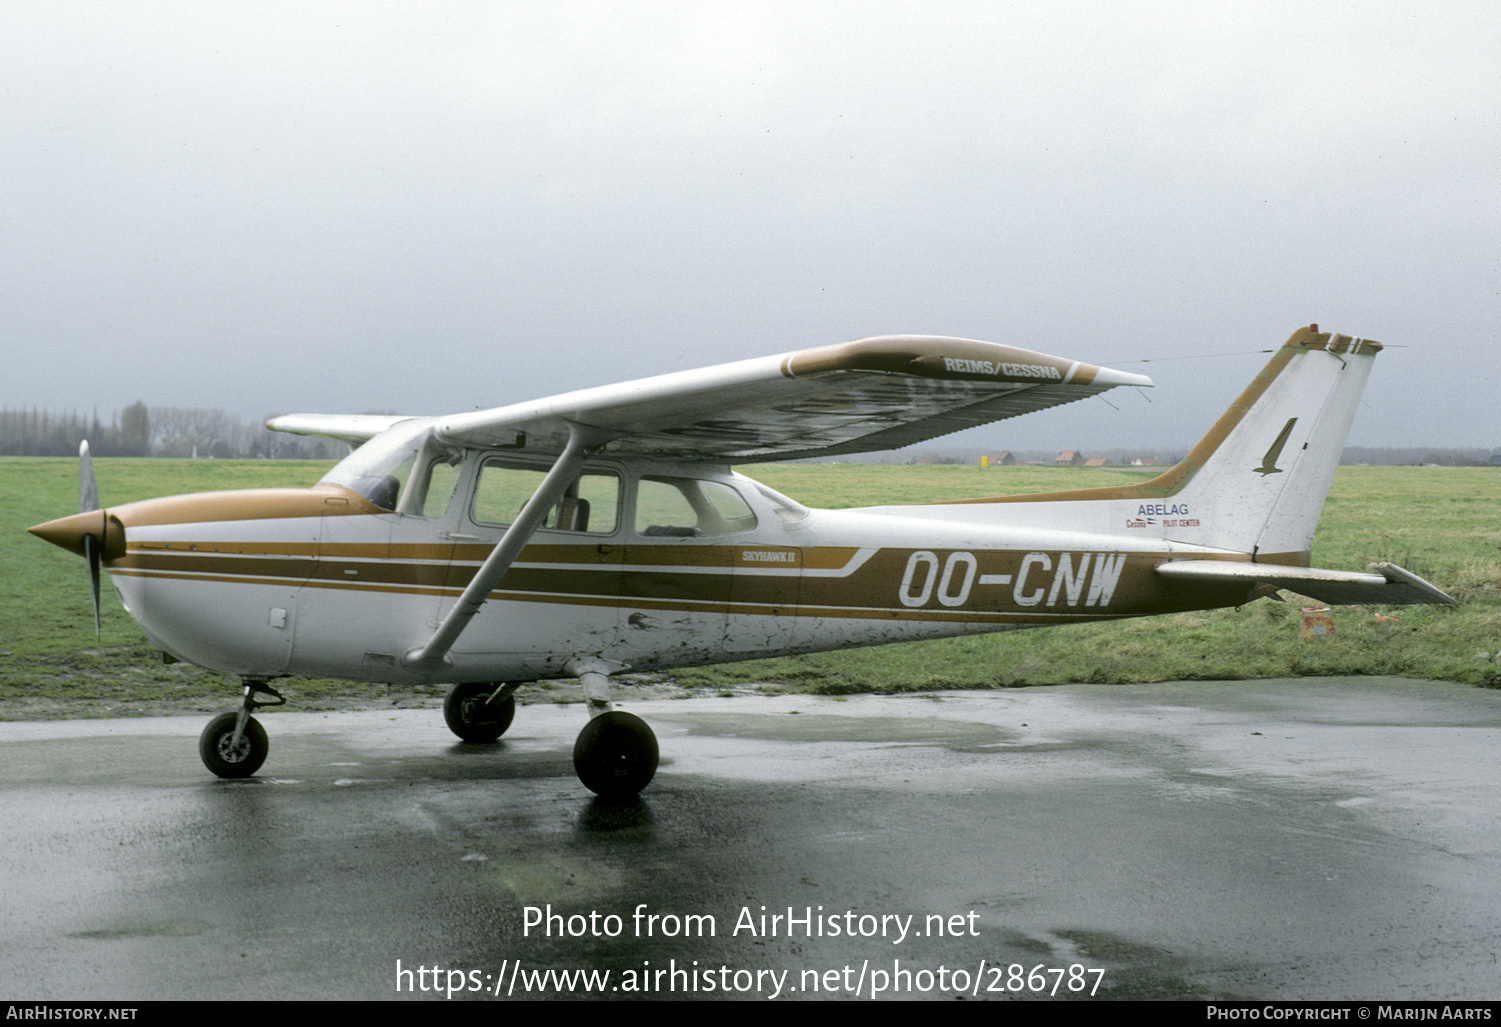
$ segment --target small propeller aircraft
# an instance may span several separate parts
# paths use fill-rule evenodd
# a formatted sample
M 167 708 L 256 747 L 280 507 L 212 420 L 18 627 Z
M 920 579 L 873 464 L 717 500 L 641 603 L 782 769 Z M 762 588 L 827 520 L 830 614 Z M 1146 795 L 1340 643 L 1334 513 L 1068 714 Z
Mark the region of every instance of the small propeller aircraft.
M 97 623 L 100 567 L 107 569 L 126 610 L 163 653 L 243 680 L 242 706 L 211 719 L 199 742 L 203 763 L 220 777 L 252 776 L 268 754 L 267 734 L 251 713 L 286 701 L 269 683 L 290 674 L 404 684 L 451 683 L 443 714 L 460 739 L 493 743 L 510 726 L 520 685 L 562 675 L 581 678 L 590 716 L 573 749 L 580 780 L 598 794 L 633 795 L 651 781 L 658 764 L 658 741 L 643 720 L 610 707 L 611 675 L 777 655 L 1246 604 L 1284 588 L 1329 604 L 1453 603 L 1437 588 L 1391 563 L 1356 572 L 1311 568 L 1311 537 L 1379 343 L 1318 331 L 1316 325 L 1297 330 L 1182 462 L 1149 481 L 1096 489 L 853 510 L 813 510 L 729 469 L 734 464 L 892 449 L 1125 386 L 1151 386 L 1150 378 L 1008 346 L 936 336 L 880 337 L 574 392 L 496 409 L 438 417 L 286 415 L 268 421 L 270 429 L 338 438 L 358 447 L 313 487 L 171 496 L 101 510 L 85 442 L 81 458 L 80 513 L 29 530 L 89 560 Z

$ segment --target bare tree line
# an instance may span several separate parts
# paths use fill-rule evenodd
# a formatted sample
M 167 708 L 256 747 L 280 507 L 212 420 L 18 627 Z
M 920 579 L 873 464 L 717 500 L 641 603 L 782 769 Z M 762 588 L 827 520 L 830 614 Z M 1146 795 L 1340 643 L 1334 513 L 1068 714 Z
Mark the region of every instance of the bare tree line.
M 87 439 L 94 456 L 189 457 L 224 459 L 337 459 L 347 454 L 348 446 L 335 440 L 270 432 L 262 422 L 249 423 L 219 408 L 149 407 L 138 401 L 103 421 L 97 411 L 87 417 L 76 412 L 61 414 L 39 409 L 0 409 L 0 455 L 23 456 L 76 456 L 81 441 Z

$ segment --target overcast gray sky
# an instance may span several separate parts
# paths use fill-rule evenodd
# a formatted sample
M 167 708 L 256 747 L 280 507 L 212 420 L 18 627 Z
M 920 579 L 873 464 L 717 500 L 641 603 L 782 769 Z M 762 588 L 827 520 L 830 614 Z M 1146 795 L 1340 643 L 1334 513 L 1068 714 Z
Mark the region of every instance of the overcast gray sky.
M 878 334 L 927 333 L 986 339 L 1153 375 L 1151 398 L 1126 390 L 992 428 L 997 448 L 1177 447 L 1195 440 L 1291 331 L 1306 322 L 1396 346 L 1379 357 L 1351 444 L 1500 447 L 1501 6 L 1493 3 L 970 3 L 966 2 L 278 3 L 0 0 L 0 335 L 5 345 L 0 405 L 112 411 L 129 404 L 221 407 L 250 418 L 275 411 L 443 413 L 499 405 L 570 389 Z

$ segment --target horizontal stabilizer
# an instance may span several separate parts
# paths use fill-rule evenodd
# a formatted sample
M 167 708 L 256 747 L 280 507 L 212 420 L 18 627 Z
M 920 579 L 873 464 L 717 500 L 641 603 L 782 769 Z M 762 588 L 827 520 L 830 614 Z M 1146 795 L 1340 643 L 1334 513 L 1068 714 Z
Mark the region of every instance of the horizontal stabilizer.
M 1259 584 L 1287 590 L 1332 605 L 1406 605 L 1429 604 L 1457 605 L 1455 600 L 1428 582 L 1398 566 L 1388 563 L 1372 563 L 1368 573 L 1213 560 L 1184 560 L 1165 563 L 1155 568 L 1157 575 L 1173 580 L 1224 583 L 1243 582 L 1249 587 Z

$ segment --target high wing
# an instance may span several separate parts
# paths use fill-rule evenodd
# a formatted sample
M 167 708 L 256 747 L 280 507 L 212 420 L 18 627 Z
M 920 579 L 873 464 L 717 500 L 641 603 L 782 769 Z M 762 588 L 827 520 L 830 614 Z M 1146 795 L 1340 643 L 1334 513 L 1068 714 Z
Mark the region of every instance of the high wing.
M 885 336 L 588 389 L 494 409 L 435 418 L 436 435 L 447 443 L 479 447 L 516 445 L 521 435 L 529 452 L 560 453 L 567 445 L 570 424 L 587 430 L 593 442 L 610 440 L 612 452 L 734 463 L 848 454 L 899 448 L 962 430 L 1092 396 L 1119 385 L 1152 386 L 1150 378 L 1018 348 L 971 340 L 926 336 Z M 321 415 L 288 415 L 267 422 L 273 429 L 333 434 L 316 428 Z M 343 439 L 376 422 L 370 417 L 342 427 Z

